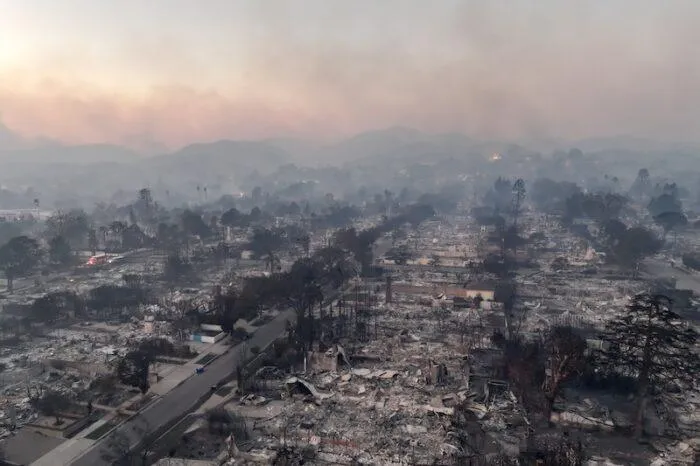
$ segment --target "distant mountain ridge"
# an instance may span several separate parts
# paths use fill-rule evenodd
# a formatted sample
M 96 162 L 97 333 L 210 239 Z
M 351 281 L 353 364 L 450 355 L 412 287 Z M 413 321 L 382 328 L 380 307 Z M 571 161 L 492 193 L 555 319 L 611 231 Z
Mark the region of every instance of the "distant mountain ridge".
M 167 165 L 165 157 L 182 162 L 190 158 L 198 159 L 199 164 L 212 164 L 212 168 L 219 169 L 235 165 L 243 169 L 260 169 L 269 164 L 304 163 L 340 164 L 379 157 L 395 158 L 425 156 L 433 154 L 458 155 L 468 151 L 479 151 L 498 150 L 514 145 L 508 142 L 476 140 L 459 133 L 430 134 L 413 128 L 399 126 L 363 132 L 331 144 L 323 144 L 299 138 L 271 138 L 259 140 L 239 140 L 225 139 L 209 142 L 197 142 L 173 151 L 156 155 L 143 155 L 125 146 L 105 144 L 68 145 L 46 140 L 29 140 L 21 137 L 0 122 L 0 162 L 4 164 L 49 164 L 84 165 L 110 163 L 143 163 L 147 166 Z M 700 143 L 667 143 L 629 136 L 590 138 L 567 142 L 560 139 L 528 141 L 523 145 L 549 152 L 558 149 L 577 147 L 586 152 L 615 151 L 660 151 L 669 150 L 700 151 Z
M 218 176 L 231 172 L 269 171 L 289 161 L 289 155 L 279 148 L 263 142 L 247 141 L 220 140 L 212 143 L 198 143 L 186 146 L 176 152 L 144 158 L 138 164 L 148 170 L 160 170 L 164 169 L 180 171 L 185 175 L 191 175 L 196 174 Z
M 22 144 L 22 139 L 0 122 L 0 151 L 4 148 L 11 149 L 18 148 Z
M 184 200 L 193 193 L 216 196 L 249 190 L 267 175 L 284 165 L 294 164 L 299 167 L 330 166 L 335 169 L 343 165 L 356 168 L 357 183 L 364 183 L 361 167 L 374 167 L 389 179 L 408 166 L 439 164 L 451 158 L 470 163 L 488 158 L 496 151 L 517 160 L 540 152 L 547 155 L 556 150 L 567 151 L 574 146 L 588 153 L 601 153 L 612 157 L 653 152 L 657 154 L 686 154 L 691 159 L 700 156 L 698 145 L 656 143 L 639 138 L 620 137 L 612 138 L 592 138 L 571 143 L 555 139 L 532 141 L 520 145 L 508 142 L 475 139 L 460 133 L 429 133 L 411 128 L 397 127 L 365 132 L 334 143 L 324 143 L 292 138 L 272 138 L 261 140 L 222 140 L 190 144 L 177 150 L 156 155 L 143 155 L 132 149 L 118 145 L 100 144 L 70 146 L 49 141 L 23 139 L 0 123 L 0 185 L 15 192 L 22 192 L 31 187 L 45 200 L 82 198 L 89 201 L 110 199 L 115 192 L 133 193 L 148 185 L 162 197 L 179 192 Z

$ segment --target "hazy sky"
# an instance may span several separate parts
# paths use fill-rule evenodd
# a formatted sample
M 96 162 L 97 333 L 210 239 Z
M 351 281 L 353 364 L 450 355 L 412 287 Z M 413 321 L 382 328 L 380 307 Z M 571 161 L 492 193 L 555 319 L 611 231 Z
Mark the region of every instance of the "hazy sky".
M 519 138 L 545 137 L 568 138 L 625 134 L 660 139 L 700 140 L 700 0 L 286 0 L 0 0 L 0 120 L 14 131 L 27 136 L 45 136 L 69 142 L 111 142 L 143 147 L 155 142 L 175 146 L 197 140 L 295 135 L 332 138 L 367 129 L 404 125 L 432 131 L 461 131 L 473 136 Z

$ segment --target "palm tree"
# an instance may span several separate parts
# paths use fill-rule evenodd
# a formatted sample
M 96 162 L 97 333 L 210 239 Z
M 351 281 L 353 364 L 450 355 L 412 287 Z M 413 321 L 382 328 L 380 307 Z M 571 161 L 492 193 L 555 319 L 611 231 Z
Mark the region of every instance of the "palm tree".
M 126 223 L 119 221 L 115 221 L 110 224 L 108 229 L 112 234 L 117 235 L 119 239 L 120 247 L 123 247 L 123 234 L 127 227 Z
M 142 201 L 147 209 L 151 209 L 150 208 L 152 201 L 152 197 L 151 190 L 148 188 L 144 188 L 139 191 L 139 200 Z
M 107 246 L 106 245 L 107 239 L 107 235 L 109 231 L 108 227 L 107 227 L 103 225 L 98 228 L 100 235 L 102 239 L 103 247 Z
M 95 255 L 97 251 L 98 247 L 98 242 L 97 233 L 94 228 L 90 228 L 88 234 L 88 241 L 89 247 L 93 255 Z

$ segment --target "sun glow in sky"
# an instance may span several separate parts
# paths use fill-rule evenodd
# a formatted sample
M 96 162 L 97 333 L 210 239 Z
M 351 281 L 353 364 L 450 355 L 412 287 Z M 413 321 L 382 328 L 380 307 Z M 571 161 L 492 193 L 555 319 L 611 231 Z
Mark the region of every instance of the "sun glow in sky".
M 625 134 L 652 138 L 700 141 L 700 5 L 697 0 L 611 0 L 605 1 L 515 0 L 465 1 L 385 0 L 0 0 L 0 122 L 26 137 L 49 137 L 73 143 L 108 142 L 140 147 L 155 143 L 176 146 L 199 140 L 296 135 L 326 139 L 386 126 L 403 125 L 431 131 L 460 131 L 473 136 L 511 138 L 574 138 Z

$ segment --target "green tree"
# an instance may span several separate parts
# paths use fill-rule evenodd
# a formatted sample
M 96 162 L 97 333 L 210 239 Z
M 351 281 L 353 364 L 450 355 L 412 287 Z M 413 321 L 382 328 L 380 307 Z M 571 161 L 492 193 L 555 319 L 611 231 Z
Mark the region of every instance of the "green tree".
M 300 336 L 302 342 L 306 348 L 310 348 L 315 340 L 316 333 L 315 329 L 316 323 L 313 308 L 323 302 L 324 297 L 323 288 L 324 279 L 322 270 L 317 263 L 310 259 L 301 259 L 293 264 L 289 272 L 276 274 L 265 280 L 247 282 L 257 289 L 253 295 L 261 296 L 268 303 L 276 302 L 287 304 L 295 310 L 297 315 L 297 325 L 296 334 Z M 244 293 L 248 290 L 244 289 Z
M 20 223 L 18 222 L 4 220 L 0 220 L 0 245 L 5 243 L 12 238 L 22 235 L 22 228 Z
M 615 219 L 611 219 L 604 222 L 601 226 L 601 237 L 609 248 L 615 248 L 624 237 L 627 231 L 627 226 L 619 220 Z
M 697 376 L 700 371 L 700 359 L 695 347 L 698 335 L 673 309 L 671 300 L 663 295 L 642 294 L 634 297 L 623 315 L 608 322 L 602 338 L 607 344 L 608 348 L 600 352 L 601 362 L 608 371 L 635 378 L 637 385 L 637 402 L 634 425 L 636 438 L 640 438 L 643 434 L 645 414 L 649 401 L 654 402 L 666 390 L 673 386 L 687 386 L 698 381 Z
M 149 380 L 149 372 L 150 366 L 155 360 L 155 355 L 150 351 L 144 348 L 140 348 L 128 353 L 122 358 L 118 362 L 116 370 L 117 376 L 122 383 L 139 388 L 144 395 L 150 387 Z
M 72 291 L 55 291 L 36 299 L 33 303 L 30 310 L 30 316 L 32 320 L 39 322 L 52 322 L 59 318 L 62 314 L 72 313 L 76 315 L 82 315 L 85 310 L 85 303 L 83 299 Z
M 173 224 L 159 223 L 157 228 L 156 237 L 156 243 L 161 250 L 175 253 L 179 253 L 184 243 L 186 243 L 186 239 L 184 234 L 178 225 Z
M 532 185 L 530 199 L 537 208 L 543 212 L 555 214 L 564 212 L 566 205 L 566 200 L 575 195 L 581 195 L 581 188 L 574 183 L 566 182 L 557 182 L 547 178 L 542 178 L 535 181 Z
M 53 416 L 55 419 L 55 425 L 61 425 L 63 422 L 61 415 L 71 407 L 72 403 L 71 399 L 61 393 L 54 391 L 46 391 L 41 398 L 33 400 L 33 404 L 40 413 L 45 416 Z
M 258 222 L 262 219 L 263 215 L 262 211 L 259 207 L 255 206 L 255 207 L 251 209 L 250 213 L 248 214 L 248 218 L 250 222 Z
M 665 193 L 652 199 L 648 205 L 648 209 L 652 216 L 656 217 L 664 213 L 671 212 L 682 213 L 682 202 L 673 194 Z
M 230 227 L 234 227 L 245 226 L 246 220 L 245 215 L 238 210 L 234 207 L 233 207 L 222 214 L 220 221 L 221 224 Z
M 59 212 L 47 219 L 46 224 L 46 229 L 49 237 L 62 236 L 70 243 L 72 248 L 77 249 L 84 246 L 85 239 L 88 235 L 90 228 L 88 217 L 84 211 L 77 209 L 67 212 Z
M 182 228 L 187 234 L 199 236 L 201 238 L 208 238 L 212 233 L 209 227 L 203 220 L 201 215 L 189 210 L 185 210 L 181 217 Z
M 74 260 L 70 244 L 66 240 L 63 236 L 54 236 L 49 242 L 49 249 L 48 254 L 50 263 L 54 265 L 61 266 L 70 265 Z
M 32 304 L 31 309 L 31 318 L 38 322 L 53 322 L 58 318 L 59 312 L 58 302 L 50 295 L 47 295 L 36 299 Z
M 122 239 L 122 248 L 126 250 L 134 250 L 139 249 L 147 245 L 148 239 L 141 229 L 137 224 L 133 224 L 128 226 L 123 230 L 121 235 Z
M 626 198 L 618 194 L 610 193 L 596 193 L 594 194 L 582 194 L 580 198 L 581 202 L 581 208 L 584 215 L 600 224 L 602 224 L 611 219 L 616 219 L 620 214 L 627 202 Z
M 646 256 L 652 255 L 659 251 L 661 247 L 661 242 L 655 237 L 653 233 L 642 227 L 633 227 L 624 231 L 622 235 L 612 251 L 614 257 L 618 263 L 624 267 L 632 268 L 635 272 L 638 270 L 640 261 Z
M 325 289 L 338 289 L 351 278 L 357 276 L 359 270 L 359 266 L 354 259 L 352 254 L 334 246 L 324 248 L 320 249 L 314 253 L 312 260 L 312 265 L 320 276 L 321 284 Z
M 274 229 L 258 228 L 254 230 L 254 231 L 248 243 L 247 248 L 253 252 L 254 257 L 259 258 L 275 256 L 286 246 L 286 240 L 282 231 Z
M 373 228 L 358 232 L 353 228 L 348 228 L 336 232 L 333 239 L 333 243 L 336 247 L 349 252 L 352 254 L 356 262 L 360 264 L 362 274 L 365 275 L 370 271 L 373 260 L 373 246 L 376 241 L 381 235 L 381 231 L 377 228 Z M 394 226 L 387 231 L 395 230 Z
M 687 225 L 688 221 L 686 216 L 682 213 L 673 211 L 668 211 L 655 216 L 654 221 L 662 227 L 664 231 L 664 240 L 670 231 L 674 230 L 678 227 L 682 226 Z
M 0 248 L 0 267 L 6 274 L 8 292 L 13 292 L 13 283 L 15 278 L 25 276 L 32 272 L 39 263 L 41 259 L 41 250 L 38 243 L 35 239 L 25 236 L 20 236 L 12 239 Z
M 486 195 L 484 200 L 486 204 L 493 205 L 495 212 L 507 212 L 511 203 L 511 199 L 513 188 L 513 182 L 506 178 L 500 177 L 495 180 L 493 186 Z

